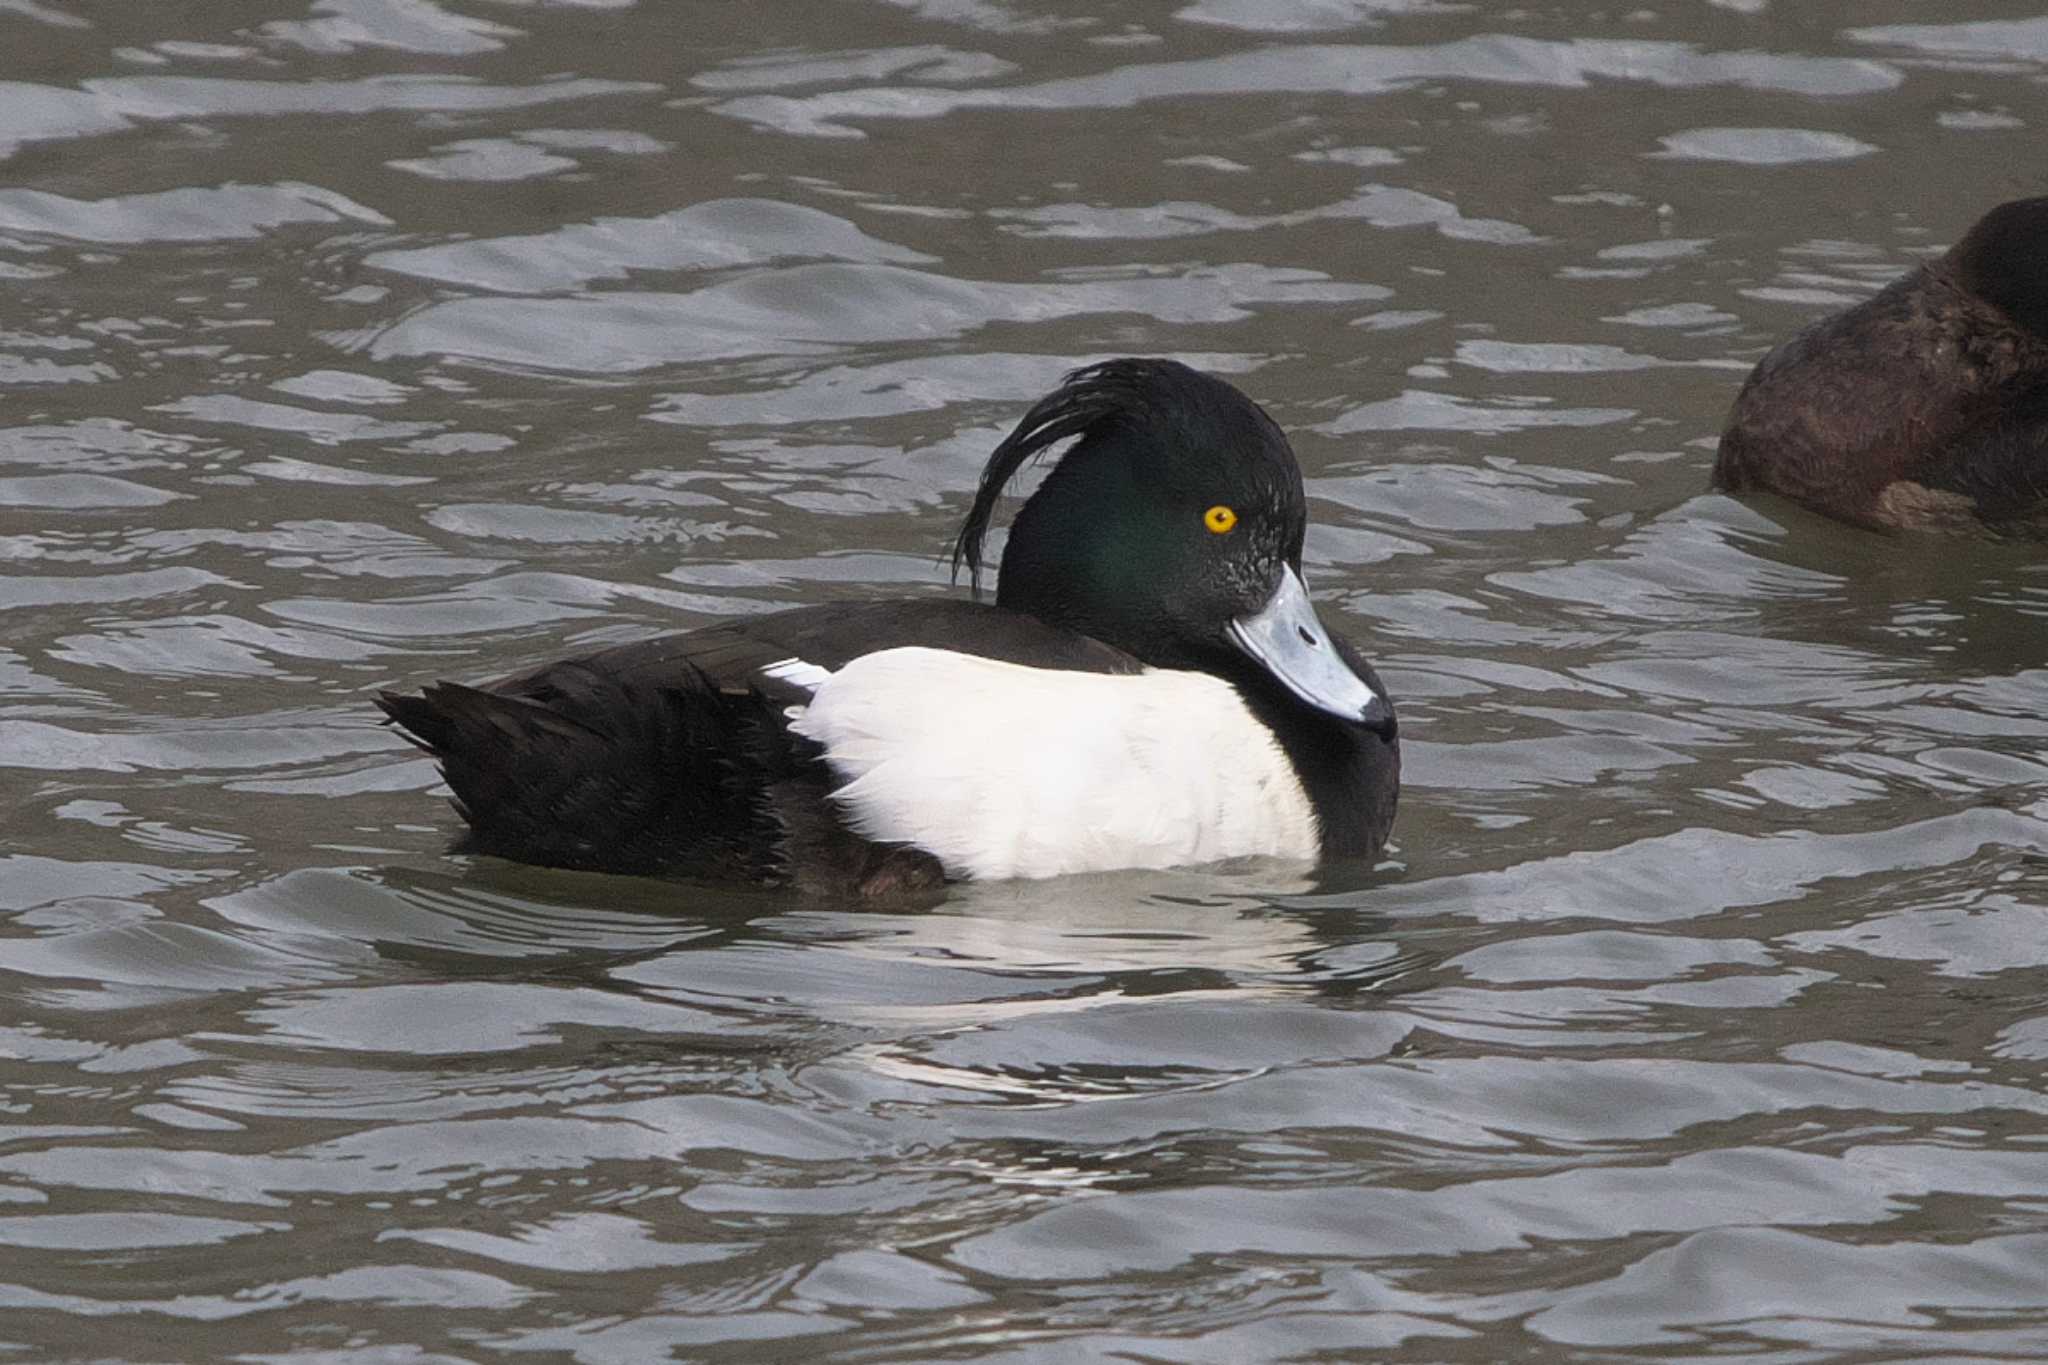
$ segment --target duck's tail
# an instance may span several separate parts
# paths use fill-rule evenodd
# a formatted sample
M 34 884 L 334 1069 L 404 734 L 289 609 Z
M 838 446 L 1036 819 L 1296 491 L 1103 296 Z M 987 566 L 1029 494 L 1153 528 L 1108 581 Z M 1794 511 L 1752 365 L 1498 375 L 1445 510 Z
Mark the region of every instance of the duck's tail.
M 555 867 L 649 874 L 682 871 L 773 882 L 786 874 L 787 832 L 772 789 L 804 762 L 777 711 L 755 692 L 723 692 L 701 676 L 654 687 L 636 686 L 572 660 L 487 689 L 440 681 L 416 696 L 380 692 L 377 703 L 391 723 L 438 761 L 469 832 L 464 849 Z

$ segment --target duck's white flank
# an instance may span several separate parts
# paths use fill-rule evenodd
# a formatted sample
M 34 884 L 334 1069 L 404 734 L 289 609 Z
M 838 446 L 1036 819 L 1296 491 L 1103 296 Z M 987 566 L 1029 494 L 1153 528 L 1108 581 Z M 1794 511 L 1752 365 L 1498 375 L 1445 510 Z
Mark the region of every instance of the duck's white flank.
M 914 844 L 936 855 L 952 876 L 987 879 L 1193 864 L 1249 854 L 1311 859 L 1319 852 L 1318 818 L 1288 758 L 1231 685 L 1204 673 L 1162 670 L 1116 675 L 1033 668 L 924 647 L 903 647 L 860 656 L 825 679 L 790 728 L 819 743 L 843 784 L 834 794 L 853 828 L 870 839 Z

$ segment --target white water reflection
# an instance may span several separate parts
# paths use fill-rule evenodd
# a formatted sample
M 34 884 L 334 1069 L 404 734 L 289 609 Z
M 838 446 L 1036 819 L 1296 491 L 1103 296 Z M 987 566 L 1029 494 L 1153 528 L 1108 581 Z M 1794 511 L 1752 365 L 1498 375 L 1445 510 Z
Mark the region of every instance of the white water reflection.
M 229 240 L 254 237 L 285 224 L 354 221 L 383 226 L 392 224 L 383 214 L 311 184 L 287 182 L 269 186 L 231 185 L 209 188 L 185 188 L 87 201 L 31 190 L 0 190 L 0 230 L 48 235 L 101 244 Z
M 1660 155 L 1676 159 L 1766 166 L 1854 159 L 1879 151 L 1879 147 L 1839 133 L 1793 128 L 1695 128 L 1663 136 Z
M 276 20 L 260 25 L 256 31 L 262 37 L 299 46 L 322 55 L 346 53 L 363 48 L 393 48 L 424 55 L 459 57 L 504 49 L 507 40 L 524 36 L 520 29 L 479 18 L 457 14 L 429 0 L 313 0 L 312 11 L 317 17 L 303 21 Z
M 1604 78 L 1680 89 L 1715 85 L 1812 95 L 1875 94 L 1900 83 L 1895 69 L 1873 60 L 1745 52 L 1706 52 L 1689 44 L 1591 39 L 1555 42 L 1492 33 L 1439 45 L 1403 47 L 1289 45 L 1185 62 L 1144 64 L 1028 85 L 960 91 L 901 87 L 838 91 L 802 97 L 747 95 L 714 106 L 715 111 L 788 134 L 846 138 L 865 136 L 854 124 L 861 121 L 941 117 L 964 110 L 1123 110 L 1156 100 L 1284 92 L 1362 96 L 1394 92 L 1416 82 L 1436 79 L 1573 89 Z
M 1515 223 L 1466 217 L 1450 202 L 1406 188 L 1367 184 L 1349 198 L 1329 204 L 1272 215 L 1248 215 L 1202 203 L 1182 201 L 1132 208 L 1107 208 L 1076 204 L 1053 204 L 1027 210 L 995 209 L 989 216 L 1016 225 L 1009 229 L 1021 236 L 1088 239 L 1111 238 L 1154 240 L 1302 225 L 1321 221 L 1356 219 L 1382 229 L 1429 225 L 1448 238 L 1512 245 L 1540 242 L 1541 238 Z
M 1254 304 L 1352 302 L 1386 297 L 1379 286 L 1339 282 L 1317 272 L 1237 264 L 1192 269 L 1174 278 L 1142 277 L 1034 284 L 985 282 L 880 265 L 815 264 L 761 272 L 685 294 L 640 291 L 544 299 L 462 299 L 423 308 L 376 337 L 372 357 L 445 356 L 508 365 L 614 374 L 672 364 L 823 353 L 828 345 L 945 340 L 1003 322 L 1043 322 L 1093 314 L 1138 314 L 1165 322 L 1218 323 L 1251 317 Z
M 548 293 L 627 279 L 635 270 L 706 270 L 800 259 L 919 265 L 935 263 L 932 256 L 869 236 L 844 218 L 796 205 L 762 198 L 707 201 L 648 219 L 603 219 L 531 237 L 496 239 L 409 250 L 375 252 L 365 259 L 368 265 L 458 285 L 515 293 Z
M 1860 43 L 1902 47 L 1946 58 L 1960 58 L 2001 65 L 2020 60 L 2035 62 L 2048 61 L 2048 16 L 2013 20 L 1980 20 L 1946 24 L 1901 24 L 1860 27 L 1847 30 L 1845 37 Z

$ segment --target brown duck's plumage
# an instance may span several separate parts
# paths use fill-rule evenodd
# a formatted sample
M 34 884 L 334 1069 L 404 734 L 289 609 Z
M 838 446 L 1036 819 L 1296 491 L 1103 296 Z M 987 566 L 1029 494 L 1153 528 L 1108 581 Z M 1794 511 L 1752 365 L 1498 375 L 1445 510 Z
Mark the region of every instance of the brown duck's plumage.
M 1720 443 L 1713 482 L 1724 490 L 1776 492 L 1843 521 L 1879 528 L 2025 530 L 2048 524 L 2048 199 L 2015 201 L 1989 213 L 1950 252 L 1906 275 L 1863 304 L 1817 322 L 1772 351 L 1758 364 L 1739 393 Z

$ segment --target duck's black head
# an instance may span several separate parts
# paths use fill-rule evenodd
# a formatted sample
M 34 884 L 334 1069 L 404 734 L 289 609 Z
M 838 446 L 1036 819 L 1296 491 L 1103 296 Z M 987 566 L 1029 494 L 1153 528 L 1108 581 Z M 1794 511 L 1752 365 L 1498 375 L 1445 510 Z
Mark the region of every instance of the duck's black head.
M 2017 325 L 2048 339 L 2048 196 L 2005 202 L 1984 215 L 1951 250 L 1947 259 L 1963 289 L 2003 310 Z
M 1392 715 L 1385 702 L 1345 659 L 1315 616 L 1299 577 L 1307 511 L 1299 466 L 1283 433 L 1265 412 L 1231 385 L 1176 362 L 1122 358 L 1078 370 L 1030 411 L 992 454 L 955 549 L 955 564 L 978 576 L 996 502 L 1021 465 L 1071 438 L 1077 438 L 1015 517 L 1002 557 L 997 603 L 1112 644 L 1155 666 L 1198 668 L 1232 677 L 1252 668 L 1323 712 L 1391 733 Z

